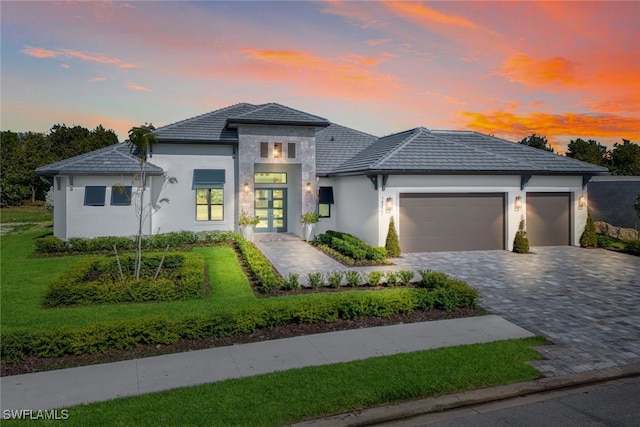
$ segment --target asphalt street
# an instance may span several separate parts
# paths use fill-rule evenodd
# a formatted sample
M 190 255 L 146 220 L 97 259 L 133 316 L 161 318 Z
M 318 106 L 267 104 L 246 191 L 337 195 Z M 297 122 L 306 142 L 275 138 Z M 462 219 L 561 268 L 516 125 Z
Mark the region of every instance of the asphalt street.
M 385 424 L 390 427 L 416 427 L 420 426 L 443 427 L 548 427 L 556 426 L 571 427 L 607 426 L 616 427 L 640 427 L 640 378 L 638 376 L 571 389 L 560 390 L 538 394 L 443 412 L 430 414 Z

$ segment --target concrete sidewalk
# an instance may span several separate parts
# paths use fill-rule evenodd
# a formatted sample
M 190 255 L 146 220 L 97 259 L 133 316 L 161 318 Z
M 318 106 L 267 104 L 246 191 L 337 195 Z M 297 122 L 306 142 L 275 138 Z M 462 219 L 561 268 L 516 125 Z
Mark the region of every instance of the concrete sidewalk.
M 334 332 L 201 350 L 119 362 L 5 377 L 0 378 L 1 410 L 22 409 L 43 410 L 101 401 L 224 380 L 310 366 L 346 362 L 380 356 L 458 345 L 480 343 L 534 336 L 531 332 L 517 326 L 498 316 L 491 315 L 478 317 L 396 325 Z

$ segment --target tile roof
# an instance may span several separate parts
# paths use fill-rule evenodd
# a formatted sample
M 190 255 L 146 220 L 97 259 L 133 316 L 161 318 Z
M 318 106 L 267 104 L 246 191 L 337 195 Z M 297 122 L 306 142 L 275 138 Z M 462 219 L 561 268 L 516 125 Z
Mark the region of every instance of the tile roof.
M 229 127 L 234 127 L 240 124 L 277 124 L 286 125 L 317 126 L 324 127 L 330 124 L 327 119 L 275 103 L 269 103 L 257 106 L 253 109 L 240 114 L 229 116 L 226 122 Z
M 607 169 L 587 163 L 530 147 L 474 132 L 458 131 L 433 131 L 423 128 L 417 128 L 411 130 L 387 136 L 379 139 L 368 147 L 331 171 L 333 173 L 345 173 L 382 171 L 412 173 L 523 173 L 599 174 L 606 173 Z
M 226 122 L 229 117 L 238 116 L 257 109 L 259 106 L 246 103 L 240 103 L 164 126 L 156 129 L 155 133 L 160 143 L 167 142 L 238 142 L 237 129 L 231 129 L 226 127 Z
M 119 143 L 83 154 L 59 161 L 36 169 L 36 175 L 52 176 L 60 174 L 70 175 L 77 174 L 114 175 L 121 174 L 135 174 L 140 172 L 140 166 L 138 158 L 131 154 L 129 145 L 125 143 Z M 147 173 L 151 175 L 160 175 L 164 172 L 163 169 L 147 161 L 145 167 Z
M 333 123 L 326 127 L 320 130 L 316 134 L 316 173 L 320 175 L 326 174 L 375 142 L 378 138 L 375 136 Z

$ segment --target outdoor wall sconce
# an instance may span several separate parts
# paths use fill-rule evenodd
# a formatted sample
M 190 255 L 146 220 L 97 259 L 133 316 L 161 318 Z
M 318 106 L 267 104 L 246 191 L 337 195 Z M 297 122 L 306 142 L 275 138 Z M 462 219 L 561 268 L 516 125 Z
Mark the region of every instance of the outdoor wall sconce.
M 280 159 L 278 158 L 282 158 L 282 144 L 280 143 L 274 143 L 273 154 L 273 158 Z
M 385 211 L 388 213 L 392 211 L 393 207 L 393 200 L 391 197 L 387 197 L 385 203 Z
M 249 191 L 249 185 L 248 183 L 244 183 L 243 191 L 245 195 L 248 195 Z
M 311 188 L 311 183 L 309 182 L 307 182 L 305 188 L 306 194 L 309 195 L 311 194 L 312 186 Z
M 578 199 L 578 209 L 583 209 L 583 208 L 586 204 L 586 199 L 584 195 L 580 195 Z
M 516 212 L 520 211 L 522 207 L 522 198 L 521 196 L 517 196 L 515 199 L 515 203 L 514 207 Z

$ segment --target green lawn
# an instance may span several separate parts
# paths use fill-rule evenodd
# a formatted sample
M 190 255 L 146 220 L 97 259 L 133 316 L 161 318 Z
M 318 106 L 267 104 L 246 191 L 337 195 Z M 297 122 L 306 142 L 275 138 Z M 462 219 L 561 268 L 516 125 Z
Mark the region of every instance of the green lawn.
M 20 222 L 35 223 L 53 221 L 53 214 L 43 206 L 39 205 L 23 205 L 21 206 L 2 208 L 0 210 L 0 223 L 11 223 Z
M 209 313 L 216 309 L 237 307 L 258 302 L 237 261 L 235 253 L 231 248 L 224 246 L 193 248 L 194 252 L 201 253 L 209 267 L 209 276 L 211 287 L 211 293 L 207 298 L 200 300 L 142 304 L 128 304 L 48 309 L 41 308 L 47 286 L 82 256 L 46 257 L 38 257 L 34 255 L 34 239 L 43 233 L 41 231 L 7 235 L 1 238 L 2 250 L 0 256 L 2 277 L 1 298 L 0 304 L 1 314 L 0 318 L 2 331 L 17 328 L 27 328 L 31 330 L 43 329 L 55 326 L 81 326 L 97 322 L 162 314 L 177 316 Z
M 297 421 L 366 408 L 373 406 L 473 389 L 531 380 L 539 376 L 538 372 L 525 362 L 541 357 L 532 347 L 545 343 L 543 338 L 531 338 L 447 348 L 381 357 L 361 361 L 298 369 L 151 394 L 69 408 L 69 419 L 63 423 L 70 426 L 205 426 L 277 426 Z M 48 425 L 53 422 L 37 421 L 38 425 Z

